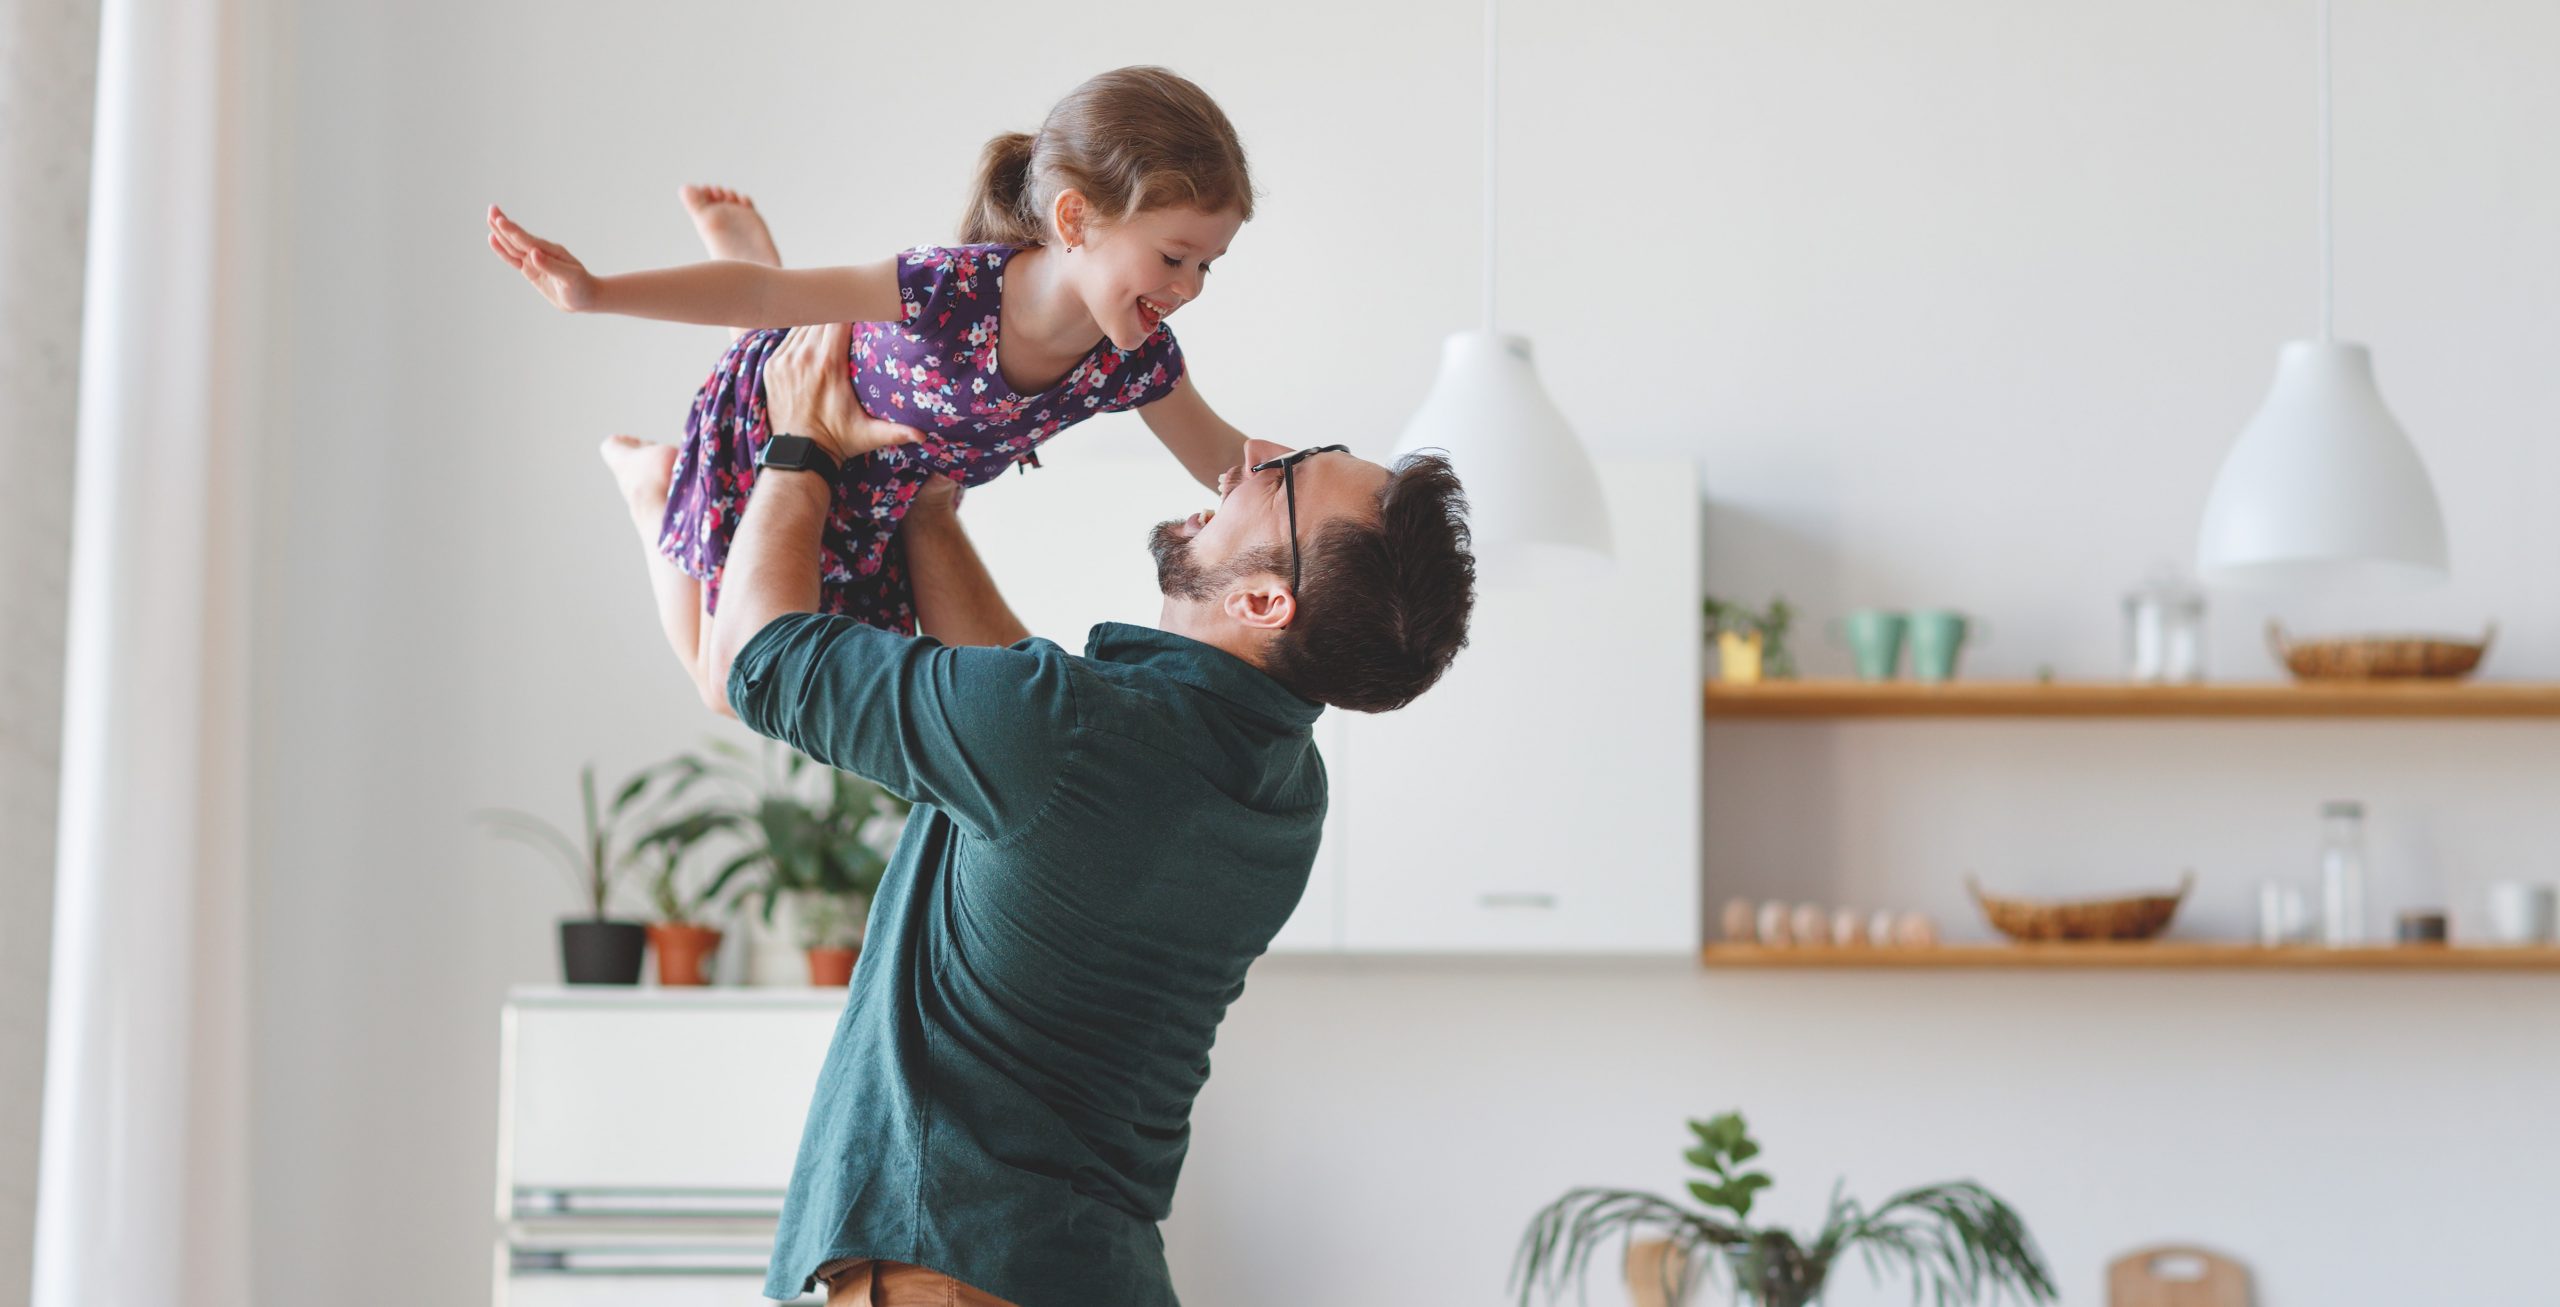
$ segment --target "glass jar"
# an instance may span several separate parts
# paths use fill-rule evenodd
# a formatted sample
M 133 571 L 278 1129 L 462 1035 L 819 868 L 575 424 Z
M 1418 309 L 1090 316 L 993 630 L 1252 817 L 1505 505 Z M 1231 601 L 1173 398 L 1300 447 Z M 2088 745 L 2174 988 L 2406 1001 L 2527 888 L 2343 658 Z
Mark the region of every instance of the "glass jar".
M 2366 867 L 2362 804 L 2354 801 L 2333 801 L 2323 805 L 2323 828 L 2319 861 L 2321 943 L 2335 948 L 2366 944 L 2372 937 L 2366 909 Z
M 2129 594 L 2124 601 L 2126 636 L 2126 679 L 2139 683 L 2196 683 L 2204 678 L 2205 600 L 2203 594 L 2174 574 L 2164 571 Z

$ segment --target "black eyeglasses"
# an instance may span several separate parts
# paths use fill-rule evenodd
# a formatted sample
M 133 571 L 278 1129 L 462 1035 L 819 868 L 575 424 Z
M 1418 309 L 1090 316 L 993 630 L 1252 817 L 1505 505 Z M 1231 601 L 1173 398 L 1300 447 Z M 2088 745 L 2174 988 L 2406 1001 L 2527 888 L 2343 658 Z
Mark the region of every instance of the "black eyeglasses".
M 1293 606 L 1298 600 L 1302 562 L 1295 518 L 1295 503 L 1293 470 L 1296 465 L 1316 455 L 1329 452 L 1349 452 L 1348 445 L 1334 444 L 1304 449 L 1252 465 L 1246 470 L 1255 473 L 1276 468 L 1282 471 L 1292 550 L 1292 589 Z

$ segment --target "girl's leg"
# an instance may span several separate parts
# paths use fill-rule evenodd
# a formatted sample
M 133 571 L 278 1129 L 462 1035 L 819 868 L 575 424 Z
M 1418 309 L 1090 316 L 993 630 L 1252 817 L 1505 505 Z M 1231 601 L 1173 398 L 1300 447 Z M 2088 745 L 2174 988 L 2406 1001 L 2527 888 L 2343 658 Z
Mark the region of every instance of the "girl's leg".
M 774 267 L 783 266 L 769 230 L 750 198 L 742 193 L 722 187 L 688 185 L 680 188 L 680 199 L 692 219 L 708 253 L 715 259 L 744 261 Z M 745 328 L 732 328 L 733 341 L 747 333 Z
M 651 589 L 665 637 L 698 692 L 715 711 L 726 712 L 725 697 L 712 695 L 705 682 L 703 643 L 710 631 L 703 617 L 700 584 L 670 561 L 657 547 L 676 451 L 672 446 L 648 443 L 626 435 L 608 436 L 599 451 L 622 493 L 643 547 Z

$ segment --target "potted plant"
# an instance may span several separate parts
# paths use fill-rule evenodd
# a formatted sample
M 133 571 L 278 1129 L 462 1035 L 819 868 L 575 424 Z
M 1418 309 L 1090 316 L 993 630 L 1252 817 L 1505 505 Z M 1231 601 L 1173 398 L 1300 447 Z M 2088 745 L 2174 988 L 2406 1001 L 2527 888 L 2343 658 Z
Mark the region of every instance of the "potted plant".
M 1630 1285 L 1653 1302 L 1684 1304 L 1719 1262 L 1730 1279 L 1734 1300 L 1760 1307 L 1800 1307 L 1817 1302 L 1838 1259 L 1854 1250 L 1874 1276 L 1897 1270 L 1944 1304 L 2010 1296 L 2035 1304 L 2056 1301 L 2058 1293 L 2021 1218 L 2001 1200 L 1970 1180 L 1924 1186 L 1896 1194 L 1871 1211 L 1834 1189 L 1823 1227 L 1811 1241 L 1748 1220 L 1756 1195 L 1773 1184 L 1768 1174 L 1741 1168 L 1760 1151 L 1739 1113 L 1688 1123 L 1698 1143 L 1683 1156 L 1706 1175 L 1688 1186 L 1697 1211 L 1647 1192 L 1593 1188 L 1573 1189 L 1535 1215 L 1519 1246 L 1512 1277 L 1524 1307 L 1542 1285 L 1553 1298 L 1581 1280 L 1594 1254 L 1608 1242 L 1625 1245 L 1642 1233 L 1665 1240 L 1669 1250 L 1631 1249 L 1628 1268 L 1647 1267 L 1655 1282 Z
M 721 796 L 681 819 L 687 826 L 733 833 L 746 845 L 723 864 L 704 893 L 715 895 L 732 886 L 768 931 L 784 931 L 807 956 L 812 983 L 846 983 L 823 978 L 848 971 L 868 902 L 886 868 L 886 853 L 908 806 L 866 780 L 820 765 L 795 752 L 768 750 L 753 756 L 724 742 L 712 742 L 706 755 L 687 755 L 668 764 L 680 787 L 708 778 L 717 784 Z
M 902 818 L 906 807 L 878 787 L 842 771 L 820 768 L 794 753 L 785 770 L 795 776 L 804 766 L 826 772 L 822 796 L 806 811 L 805 844 L 774 864 L 793 892 L 798 944 L 806 952 L 809 981 L 813 986 L 847 986 L 858 957 L 869 906 L 887 866 L 885 843 L 872 832 L 876 818 L 894 813 Z
M 1786 642 L 1795 612 L 1782 596 L 1773 597 L 1767 609 L 1758 611 L 1710 596 L 1701 601 L 1707 633 L 1717 642 L 1722 679 L 1735 684 L 1752 684 L 1764 679 L 1793 679 L 1797 673 L 1791 647 Z
M 717 905 L 719 886 L 689 884 L 687 851 L 701 836 L 692 839 L 658 838 L 646 844 L 659 863 L 649 882 L 649 898 L 658 918 L 647 926 L 648 941 L 656 962 L 661 986 L 698 986 L 710 984 L 708 965 L 722 943 L 724 931 L 707 923 Z
M 801 899 L 798 920 L 800 942 L 807 956 L 810 985 L 840 987 L 848 985 L 860 951 L 857 935 L 861 923 L 853 895 L 827 891 L 810 891 Z M 861 901 L 862 912 L 867 914 L 867 898 Z
M 580 768 L 582 838 L 573 838 L 548 820 L 513 808 L 484 810 L 479 817 L 496 835 L 527 845 L 556 859 L 571 875 L 589 915 L 560 922 L 559 933 L 564 977 L 571 984 L 637 984 L 647 934 L 641 923 L 607 918 L 611 895 L 634 861 L 637 841 L 629 837 L 626 829 L 638 819 L 657 769 L 644 770 L 623 782 L 610 805 L 599 808 L 593 764 Z

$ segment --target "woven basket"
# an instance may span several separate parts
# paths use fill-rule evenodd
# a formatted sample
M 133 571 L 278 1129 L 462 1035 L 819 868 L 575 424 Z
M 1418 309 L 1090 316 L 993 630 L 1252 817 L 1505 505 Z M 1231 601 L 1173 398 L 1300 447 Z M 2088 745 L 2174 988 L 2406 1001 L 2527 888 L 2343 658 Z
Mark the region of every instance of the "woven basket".
M 2492 625 L 2477 642 L 2414 635 L 2399 635 L 2296 641 L 2288 638 L 2280 623 L 2269 623 L 2269 645 L 2298 680 L 2405 678 L 2453 679 L 2469 675 L 2477 668 L 2496 633 Z
M 2044 901 L 1998 897 L 1986 893 L 1972 876 L 1967 877 L 1967 888 L 1993 928 L 2017 942 L 2060 940 L 2135 940 L 2151 938 L 2165 931 L 2184 897 L 2192 888 L 2194 876 L 2185 872 L 2176 893 L 2075 901 Z

